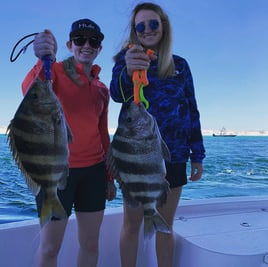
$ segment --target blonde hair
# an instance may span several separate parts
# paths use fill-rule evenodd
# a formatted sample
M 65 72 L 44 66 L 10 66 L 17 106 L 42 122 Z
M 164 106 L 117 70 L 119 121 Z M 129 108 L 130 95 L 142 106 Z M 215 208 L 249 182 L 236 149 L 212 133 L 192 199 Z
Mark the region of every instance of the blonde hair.
M 172 53 L 172 32 L 169 17 L 159 5 L 149 2 L 146 2 L 139 4 L 133 9 L 131 18 L 129 26 L 130 30 L 129 36 L 122 48 L 125 49 L 131 44 L 140 44 L 136 34 L 135 27 L 135 18 L 138 12 L 142 10 L 150 10 L 158 14 L 161 20 L 163 27 L 163 35 L 161 40 L 159 44 L 158 53 L 158 75 L 162 78 L 166 78 L 166 77 L 174 75 L 175 69 Z M 114 57 L 115 61 L 120 52 Z

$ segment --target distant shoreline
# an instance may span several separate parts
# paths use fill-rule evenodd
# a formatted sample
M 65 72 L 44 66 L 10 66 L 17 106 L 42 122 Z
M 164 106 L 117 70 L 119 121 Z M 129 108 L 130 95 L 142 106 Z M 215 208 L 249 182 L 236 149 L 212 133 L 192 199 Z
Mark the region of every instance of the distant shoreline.
M 226 134 L 233 134 L 237 136 L 268 136 L 268 130 L 241 130 L 233 131 L 229 130 L 231 131 L 226 131 L 225 135 Z M 212 136 L 214 134 L 219 134 L 218 131 L 210 130 L 202 130 L 202 134 L 205 136 Z
M 7 128 L 3 126 L 0 126 L 0 134 L 5 134 L 6 132 L 6 130 Z
M 241 130 L 233 131 L 229 130 L 231 131 L 226 131 L 226 134 L 234 134 L 238 136 L 268 136 L 268 130 Z M 211 136 L 214 134 L 212 133 L 217 133 L 217 131 L 211 130 L 202 130 L 202 134 L 205 136 Z M 0 126 L 0 134 L 5 134 L 7 128 L 4 126 Z M 110 128 L 109 131 L 110 134 L 114 134 L 115 133 L 115 129 L 114 128 Z
M 241 130 L 233 131 L 230 130 L 226 131 L 226 134 L 234 134 L 238 136 L 268 136 L 268 130 Z M 203 137 L 204 136 L 212 136 L 214 134 L 218 134 L 218 131 L 210 130 L 202 130 Z M 114 134 L 116 129 L 114 128 L 110 128 L 109 131 L 110 134 Z

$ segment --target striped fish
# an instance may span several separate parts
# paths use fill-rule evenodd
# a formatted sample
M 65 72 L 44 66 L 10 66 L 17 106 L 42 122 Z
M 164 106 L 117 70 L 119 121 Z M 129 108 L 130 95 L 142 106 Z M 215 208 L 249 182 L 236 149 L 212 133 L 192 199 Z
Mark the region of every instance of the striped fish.
M 40 225 L 42 226 L 54 217 L 62 219 L 67 217 L 66 213 L 59 200 L 57 194 L 57 188 L 62 189 L 66 186 L 69 168 L 68 161 L 69 152 L 68 147 L 68 142 L 72 140 L 71 130 L 68 127 L 59 101 L 52 89 L 51 81 L 43 81 L 37 80 L 30 88 L 20 104 L 16 112 L 7 129 L 8 139 L 9 145 L 14 159 L 25 178 L 27 186 L 35 196 L 42 190 L 44 194 L 40 218 Z
M 125 202 L 131 207 L 137 207 L 143 204 L 144 210 L 144 239 L 151 238 L 156 231 L 160 231 L 166 233 L 170 233 L 170 227 L 160 215 L 155 207 L 165 204 L 169 189 L 169 185 L 165 177 L 166 175 L 165 160 L 170 160 L 170 154 L 168 149 L 160 134 L 156 121 L 146 110 L 142 103 L 137 105 L 133 102 L 120 113 L 119 123 L 108 152 L 107 159 L 107 165 L 108 169 L 117 180 L 120 186 Z

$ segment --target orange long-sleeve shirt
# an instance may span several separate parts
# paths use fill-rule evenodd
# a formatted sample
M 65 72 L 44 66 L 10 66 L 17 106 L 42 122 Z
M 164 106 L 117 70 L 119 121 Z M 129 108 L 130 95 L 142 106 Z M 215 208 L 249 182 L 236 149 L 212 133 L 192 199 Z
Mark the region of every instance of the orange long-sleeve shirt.
M 84 84 L 78 85 L 71 80 L 66 74 L 62 62 L 55 62 L 52 66 L 52 72 L 53 90 L 61 102 L 67 122 L 71 129 L 73 136 L 73 143 L 69 145 L 70 156 L 69 157 L 69 164 L 70 168 L 88 167 L 103 161 L 107 152 L 110 142 L 108 130 L 108 114 L 109 92 L 106 86 L 99 79 L 99 73 L 101 69 L 98 65 L 93 65 L 91 72 L 93 79 L 89 80 L 84 72 L 81 64 L 76 64 L 77 71 L 81 80 Z M 24 95 L 37 77 L 44 79 L 43 63 L 39 60 L 35 66 L 30 71 L 25 78 L 22 84 L 22 90 Z M 108 180 L 112 180 L 112 178 L 108 178 Z

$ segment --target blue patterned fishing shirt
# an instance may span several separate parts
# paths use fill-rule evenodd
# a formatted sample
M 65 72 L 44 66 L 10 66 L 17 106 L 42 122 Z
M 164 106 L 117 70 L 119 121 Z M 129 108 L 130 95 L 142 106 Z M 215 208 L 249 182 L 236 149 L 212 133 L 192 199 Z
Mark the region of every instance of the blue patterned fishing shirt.
M 148 110 L 155 118 L 158 124 L 159 129 L 163 139 L 166 143 L 171 153 L 171 163 L 186 163 L 190 157 L 192 162 L 197 162 L 201 163 L 205 156 L 205 152 L 201 130 L 200 121 L 200 117 L 196 102 L 193 81 L 190 69 L 186 60 L 180 56 L 173 55 L 175 66 L 175 75 L 164 79 L 159 78 L 157 74 L 157 60 L 151 62 L 147 74 L 149 85 L 143 88 L 144 96 L 149 101 L 149 106 Z M 126 50 L 122 50 L 118 57 L 113 69 L 112 78 L 110 85 L 110 90 L 111 98 L 116 102 L 125 103 L 133 101 L 133 85 L 131 77 L 127 75 L 125 59 L 125 54 Z

